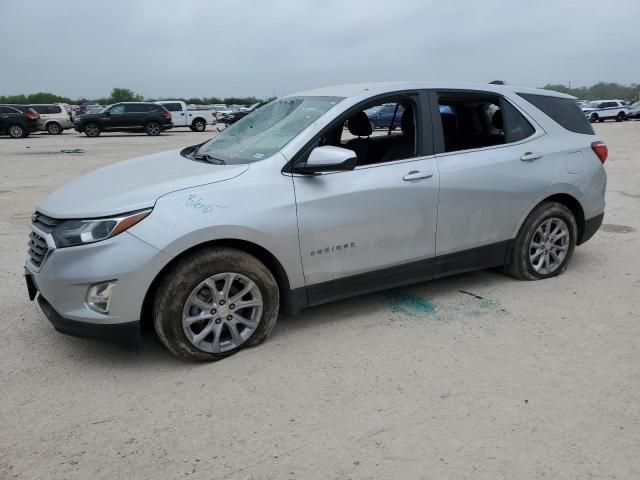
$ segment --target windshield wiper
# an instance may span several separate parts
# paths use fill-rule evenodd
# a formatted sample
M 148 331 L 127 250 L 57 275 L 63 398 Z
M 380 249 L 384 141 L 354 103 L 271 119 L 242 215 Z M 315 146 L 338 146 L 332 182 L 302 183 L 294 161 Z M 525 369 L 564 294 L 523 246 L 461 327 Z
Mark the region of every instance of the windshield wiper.
M 200 153 L 195 155 L 191 156 L 195 160 L 200 161 L 204 161 L 208 162 L 212 164 L 221 165 L 225 165 L 226 163 L 224 160 L 218 159 L 214 157 L 207 153 Z

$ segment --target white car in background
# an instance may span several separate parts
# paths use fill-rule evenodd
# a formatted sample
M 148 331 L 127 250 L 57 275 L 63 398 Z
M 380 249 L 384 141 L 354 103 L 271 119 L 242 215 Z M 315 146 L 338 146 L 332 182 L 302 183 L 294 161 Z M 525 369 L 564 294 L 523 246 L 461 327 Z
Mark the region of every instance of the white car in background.
M 172 121 L 174 127 L 188 127 L 193 131 L 201 132 L 206 130 L 206 125 L 216 125 L 217 119 L 215 113 L 209 110 L 190 110 L 184 102 L 176 100 L 164 100 L 155 102 L 165 108 L 171 113 Z
M 41 116 L 38 125 L 38 130 L 46 131 L 50 134 L 55 135 L 62 134 L 64 130 L 73 128 L 73 123 L 71 114 L 67 110 L 65 104 L 32 104 L 31 107 Z
M 228 117 L 232 116 L 234 112 L 226 105 L 222 104 L 213 104 L 215 105 L 211 105 L 211 109 L 216 112 L 216 116 L 219 122 L 223 122 L 224 124 L 224 120 Z
M 588 103 L 581 109 L 583 111 L 591 123 L 597 122 L 603 122 L 607 119 L 614 119 L 618 122 L 623 121 L 626 117 L 628 113 L 628 107 L 622 100 L 596 100 Z
M 625 118 L 632 119 L 640 119 L 640 101 L 637 101 L 630 105 L 628 110 L 627 117 Z

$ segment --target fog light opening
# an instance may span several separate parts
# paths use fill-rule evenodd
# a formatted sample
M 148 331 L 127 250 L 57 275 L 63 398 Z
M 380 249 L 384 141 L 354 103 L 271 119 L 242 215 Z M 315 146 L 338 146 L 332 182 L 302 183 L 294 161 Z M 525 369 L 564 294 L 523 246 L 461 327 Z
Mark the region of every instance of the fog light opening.
M 109 314 L 109 309 L 111 297 L 116 281 L 111 281 L 101 282 L 91 286 L 88 290 L 86 299 L 86 303 L 89 308 L 94 311 L 101 314 Z

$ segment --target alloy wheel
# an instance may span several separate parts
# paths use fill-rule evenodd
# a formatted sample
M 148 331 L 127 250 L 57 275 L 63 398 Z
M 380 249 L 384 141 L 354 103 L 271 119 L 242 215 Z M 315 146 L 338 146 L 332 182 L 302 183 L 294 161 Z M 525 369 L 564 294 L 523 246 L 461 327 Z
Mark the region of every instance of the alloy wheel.
M 99 127 L 97 125 L 93 124 L 87 124 L 85 128 L 85 132 L 87 136 L 94 137 L 99 135 L 100 131 Z
M 152 135 L 150 136 L 155 136 L 159 135 L 161 130 L 159 125 L 156 123 L 150 123 L 147 127 L 147 134 Z
M 9 129 L 9 135 L 14 138 L 20 138 L 25 135 L 24 134 L 24 130 L 21 126 L 17 125 L 12 125 Z
M 529 248 L 529 262 L 534 271 L 540 274 L 546 275 L 551 274 L 560 268 L 566 258 L 570 243 L 570 235 L 569 228 L 563 219 L 555 217 L 547 219 L 541 223 L 535 231 L 532 237 Z
M 189 342 L 198 349 L 210 353 L 223 353 L 238 348 L 250 338 L 258 326 L 262 315 L 263 305 L 262 295 L 257 285 L 250 279 L 241 273 L 225 272 L 207 278 L 195 287 L 188 297 L 183 308 L 182 321 L 183 330 Z

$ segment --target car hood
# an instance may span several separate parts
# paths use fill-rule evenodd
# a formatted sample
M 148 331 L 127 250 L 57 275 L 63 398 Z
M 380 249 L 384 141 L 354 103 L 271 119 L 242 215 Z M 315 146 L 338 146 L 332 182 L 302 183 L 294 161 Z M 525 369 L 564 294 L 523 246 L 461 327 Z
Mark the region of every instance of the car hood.
M 180 154 L 180 150 L 174 150 L 131 159 L 107 166 L 77 178 L 51 194 L 37 206 L 37 211 L 54 218 L 63 219 L 104 217 L 151 207 L 159 197 L 172 192 L 227 180 L 239 176 L 249 168 L 249 164 L 233 165 L 217 165 L 187 159 Z

